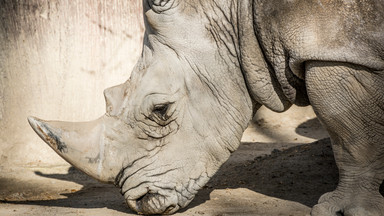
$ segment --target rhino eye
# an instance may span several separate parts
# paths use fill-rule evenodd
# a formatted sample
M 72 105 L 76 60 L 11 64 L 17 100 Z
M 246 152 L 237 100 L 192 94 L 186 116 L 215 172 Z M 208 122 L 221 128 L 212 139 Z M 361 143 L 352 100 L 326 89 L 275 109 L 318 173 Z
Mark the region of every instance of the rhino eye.
M 161 120 L 166 121 L 168 118 L 167 113 L 169 106 L 169 104 L 158 104 L 160 105 L 155 105 L 152 112 Z

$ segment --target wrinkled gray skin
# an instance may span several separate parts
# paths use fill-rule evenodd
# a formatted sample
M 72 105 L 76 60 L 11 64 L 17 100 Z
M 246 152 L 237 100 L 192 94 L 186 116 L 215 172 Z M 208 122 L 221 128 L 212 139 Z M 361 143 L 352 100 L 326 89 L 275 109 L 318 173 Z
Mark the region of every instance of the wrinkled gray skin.
M 287 110 L 291 104 L 312 105 L 319 118 L 331 135 L 335 156 L 340 173 L 339 185 L 335 191 L 323 195 L 312 210 L 312 215 L 384 215 L 384 199 L 379 193 L 379 186 L 384 177 L 384 2 L 380 0 L 219 0 L 144 0 L 144 14 L 146 29 L 142 56 L 126 83 L 106 90 L 107 113 L 98 120 L 86 123 L 47 122 L 29 117 L 30 123 L 35 130 L 55 151 L 72 164 L 100 181 L 114 183 L 120 187 L 129 207 L 142 214 L 170 214 L 187 205 L 198 191 L 239 146 L 241 136 L 253 114 L 262 104 L 279 113 Z

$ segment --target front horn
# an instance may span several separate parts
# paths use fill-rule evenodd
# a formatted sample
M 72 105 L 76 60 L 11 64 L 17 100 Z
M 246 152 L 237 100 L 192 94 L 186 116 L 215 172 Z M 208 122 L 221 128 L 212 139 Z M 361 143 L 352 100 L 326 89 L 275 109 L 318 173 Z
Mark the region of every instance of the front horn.
M 105 128 L 104 121 L 104 116 L 94 121 L 77 123 L 53 121 L 44 121 L 37 118 L 31 117 L 28 118 L 29 123 L 37 134 L 55 151 L 65 160 L 77 168 L 94 178 L 102 182 L 112 183 L 117 175 L 104 170 L 111 170 L 107 167 L 104 167 L 104 152 L 105 148 L 104 141 L 104 132 Z

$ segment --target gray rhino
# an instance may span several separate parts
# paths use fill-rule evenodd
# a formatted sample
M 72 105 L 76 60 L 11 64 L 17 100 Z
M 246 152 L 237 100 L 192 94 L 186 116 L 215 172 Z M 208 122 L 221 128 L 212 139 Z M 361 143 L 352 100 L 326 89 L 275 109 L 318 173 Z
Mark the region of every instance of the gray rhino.
M 322 196 L 311 212 L 312 216 L 327 215 L 384 215 L 384 199 L 378 191 L 384 176 L 384 0 L 199 0 L 144 0 L 144 16 L 146 29 L 141 58 L 136 65 L 129 80 L 123 84 L 105 90 L 106 114 L 95 121 L 84 123 L 70 123 L 45 121 L 30 117 L 29 122 L 38 135 L 68 162 L 89 175 L 103 182 L 116 184 L 121 190 L 129 207 L 141 214 L 170 214 L 188 205 L 200 189 L 238 147 L 243 133 L 255 112 L 263 105 L 276 112 L 283 112 L 293 104 L 301 106 L 312 105 L 318 117 L 331 136 L 333 149 L 340 175 L 338 187 L 333 191 Z

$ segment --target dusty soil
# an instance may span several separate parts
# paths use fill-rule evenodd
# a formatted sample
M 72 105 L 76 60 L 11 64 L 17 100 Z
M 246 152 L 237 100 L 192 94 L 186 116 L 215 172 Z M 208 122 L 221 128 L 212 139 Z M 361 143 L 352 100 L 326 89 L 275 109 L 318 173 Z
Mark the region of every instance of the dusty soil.
M 317 201 L 321 194 L 332 190 L 336 187 L 338 175 L 331 148 L 329 139 L 312 112 L 306 108 L 296 108 L 285 114 L 275 114 L 264 111 L 257 115 L 252 123 L 243 136 L 243 142 L 238 149 L 204 188 L 199 192 L 194 200 L 188 207 L 175 215 L 216 215 L 309 215 L 310 209 Z M 0 215 L 134 215 L 127 207 L 118 189 L 113 186 L 100 183 L 69 166 L 44 166 L 38 164 L 34 166 L 0 167 Z

